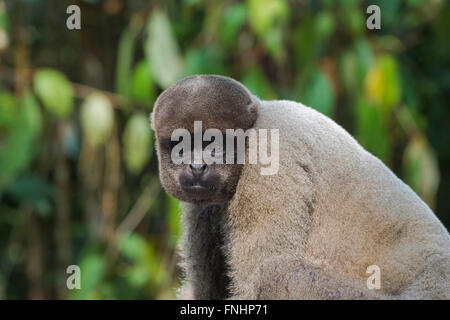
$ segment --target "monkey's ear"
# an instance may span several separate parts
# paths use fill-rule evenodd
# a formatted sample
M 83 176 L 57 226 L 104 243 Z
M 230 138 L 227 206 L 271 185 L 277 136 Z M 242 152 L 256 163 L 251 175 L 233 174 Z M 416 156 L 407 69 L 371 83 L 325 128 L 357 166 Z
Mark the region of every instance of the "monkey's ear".
M 155 130 L 154 117 L 154 111 L 152 111 L 150 115 L 150 125 L 153 131 L 157 131 Z
M 255 114 L 255 116 L 258 112 L 258 103 L 254 101 L 252 101 L 247 107 L 247 109 L 250 114 Z
M 250 116 L 251 121 L 254 122 L 256 119 L 258 115 L 259 102 L 260 101 L 254 98 L 253 98 L 251 103 L 247 106 L 247 110 Z

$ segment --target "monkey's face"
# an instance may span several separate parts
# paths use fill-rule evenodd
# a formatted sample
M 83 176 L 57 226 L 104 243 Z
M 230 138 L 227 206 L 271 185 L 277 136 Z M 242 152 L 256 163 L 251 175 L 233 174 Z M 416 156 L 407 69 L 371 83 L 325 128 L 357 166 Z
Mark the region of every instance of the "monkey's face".
M 182 201 L 200 205 L 219 204 L 229 201 L 234 194 L 242 168 L 242 164 L 232 163 L 226 164 L 227 149 L 224 145 L 214 148 L 214 152 L 220 152 L 216 157 L 223 157 L 222 163 L 212 163 L 201 157 L 194 157 L 194 150 L 203 149 L 212 143 L 215 139 L 205 142 L 200 138 L 200 146 L 194 140 L 195 132 L 199 132 L 195 125 L 195 121 L 201 121 L 201 138 L 208 129 L 214 129 L 222 135 L 222 142 L 226 141 L 225 134 L 227 129 L 241 129 L 246 130 L 252 127 L 257 117 L 257 105 L 243 85 L 231 79 L 218 76 L 203 75 L 185 78 L 163 92 L 157 100 L 152 116 L 152 126 L 156 133 L 156 144 L 159 163 L 160 180 L 163 186 L 168 193 Z M 187 147 L 181 150 L 177 148 L 182 138 L 173 140 L 175 131 L 182 129 L 192 140 Z M 182 163 L 175 161 L 174 154 L 189 160 Z
M 193 156 L 193 151 L 187 156 L 193 160 L 186 163 L 176 164 L 173 160 L 173 149 L 175 146 L 173 141 L 168 142 L 165 138 L 157 141 L 159 145 L 160 169 L 160 179 L 167 192 L 182 201 L 193 203 L 199 205 L 218 204 L 229 201 L 232 197 L 235 191 L 240 175 L 242 165 L 235 164 L 218 164 L 214 163 L 208 164 L 203 160 L 198 161 L 194 161 Z M 181 153 L 184 152 L 180 150 L 180 156 L 186 156 Z M 225 152 L 223 154 L 225 163 Z

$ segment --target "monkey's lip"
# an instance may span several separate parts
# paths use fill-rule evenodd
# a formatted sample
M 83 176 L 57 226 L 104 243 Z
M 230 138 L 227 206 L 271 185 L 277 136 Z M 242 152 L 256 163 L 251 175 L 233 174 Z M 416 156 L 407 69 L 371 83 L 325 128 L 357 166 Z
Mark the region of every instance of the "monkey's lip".
M 182 185 L 181 188 L 185 191 L 198 193 L 196 192 L 211 192 L 215 190 L 215 187 L 213 186 L 209 186 L 197 184 L 193 184 L 191 185 Z
M 212 185 L 204 185 L 197 183 L 193 184 L 191 184 L 181 185 L 181 189 L 185 192 L 189 193 L 189 194 L 194 196 L 199 199 L 202 198 L 211 196 L 211 194 L 215 192 L 216 188 Z

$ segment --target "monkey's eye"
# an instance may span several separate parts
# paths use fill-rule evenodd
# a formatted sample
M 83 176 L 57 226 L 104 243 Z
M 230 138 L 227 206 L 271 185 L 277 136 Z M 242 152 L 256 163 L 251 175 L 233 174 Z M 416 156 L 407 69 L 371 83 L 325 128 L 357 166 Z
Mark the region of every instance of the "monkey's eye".
M 176 141 L 169 141 L 168 144 L 168 149 L 171 150 L 180 142 Z
M 220 147 L 216 147 L 212 149 L 211 150 L 210 154 L 212 157 L 216 157 L 216 155 L 219 156 L 223 153 L 223 151 L 221 147 L 219 148 Z
M 217 141 L 209 142 L 204 143 L 203 149 L 206 154 L 207 152 L 207 156 L 217 157 L 221 156 L 224 152 L 224 147 L 220 141 L 215 142 Z
M 175 147 L 180 144 L 180 141 L 175 141 L 167 140 L 162 143 L 162 146 L 166 151 L 169 156 L 174 156 L 176 155 L 172 153 L 175 151 L 177 155 L 177 157 L 182 158 L 185 156 L 185 152 L 184 148 L 178 148 L 178 150 L 174 150 Z
M 165 139 L 160 141 L 160 145 L 161 149 L 163 149 L 168 152 L 171 152 L 174 147 L 180 142 L 178 141 L 173 141 L 170 139 Z

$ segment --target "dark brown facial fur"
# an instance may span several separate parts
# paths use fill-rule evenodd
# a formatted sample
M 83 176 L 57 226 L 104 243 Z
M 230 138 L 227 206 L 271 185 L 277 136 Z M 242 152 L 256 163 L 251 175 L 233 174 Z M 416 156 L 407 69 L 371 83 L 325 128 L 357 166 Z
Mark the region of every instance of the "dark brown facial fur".
M 203 162 L 194 164 L 174 164 L 171 159 L 171 151 L 174 144 L 170 139 L 174 129 L 185 128 L 194 136 L 194 121 L 202 121 L 203 132 L 210 128 L 218 129 L 225 135 L 225 129 L 241 129 L 246 130 L 252 127 L 257 117 L 257 101 L 242 84 L 230 78 L 213 75 L 197 75 L 182 79 L 173 86 L 165 90 L 157 99 L 152 117 L 152 126 L 156 133 L 157 149 L 159 164 L 160 179 L 167 192 L 182 201 L 202 205 L 218 204 L 226 202 L 232 198 L 241 173 L 242 165 L 234 164 L 213 164 L 207 165 Z

